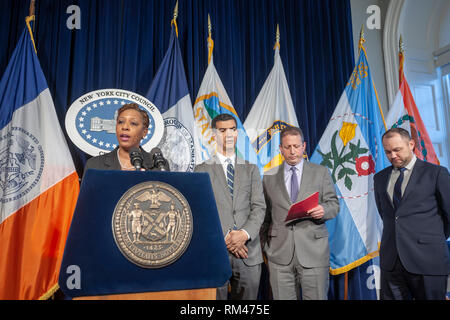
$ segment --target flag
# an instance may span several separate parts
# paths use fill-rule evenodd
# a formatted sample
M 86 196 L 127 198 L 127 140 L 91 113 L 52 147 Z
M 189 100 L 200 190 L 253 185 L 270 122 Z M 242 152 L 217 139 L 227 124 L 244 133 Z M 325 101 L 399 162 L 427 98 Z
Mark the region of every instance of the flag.
M 197 137 L 200 148 L 198 154 L 197 163 L 200 163 L 212 157 L 216 151 L 216 143 L 214 139 L 211 124 L 212 119 L 218 115 L 224 113 L 232 115 L 237 121 L 238 137 L 236 145 L 236 154 L 240 157 L 258 166 L 262 176 L 262 168 L 257 155 L 248 137 L 243 125 L 238 116 L 232 104 L 222 83 L 214 65 L 212 54 L 212 39 L 208 38 L 210 52 L 209 59 L 209 63 L 200 87 L 194 106 L 194 116 L 196 124 Z
M 159 146 L 168 162 L 172 171 L 193 172 L 195 165 L 195 149 L 196 139 L 194 139 L 195 129 L 195 123 L 193 115 L 192 105 L 187 83 L 181 52 L 178 40 L 176 23 L 175 18 L 172 22 L 172 27 L 168 50 L 155 77 L 147 94 L 147 98 L 155 104 L 162 114 L 164 120 L 165 132 Z
M 280 140 L 280 133 L 282 129 L 288 126 L 293 126 L 298 127 L 298 123 L 289 89 L 279 51 L 279 44 L 275 49 L 274 65 L 253 105 L 251 110 L 246 119 L 244 126 L 251 142 L 256 151 L 261 164 L 264 168 L 264 172 L 278 166 L 283 162 L 281 154 L 279 150 Z
M 404 74 L 404 54 L 402 48 L 399 53 L 400 63 L 399 73 L 400 75 L 400 86 L 393 103 L 386 117 L 386 124 L 388 129 L 398 127 L 400 127 L 408 131 L 415 143 L 414 153 L 419 159 L 436 164 L 440 164 L 427 131 L 414 100 L 413 96 Z
M 47 299 L 57 290 L 58 277 L 67 234 L 69 229 L 79 190 L 79 180 L 66 142 L 58 120 L 49 90 L 35 51 L 30 25 L 31 18 L 27 18 L 27 27 L 22 34 L 0 83 L 0 191 L 1 195 L 0 214 L 0 299 Z
M 359 56 L 355 67 L 325 131 L 314 152 L 311 161 L 328 167 L 336 188 L 340 203 L 340 212 L 336 218 L 326 222 L 329 233 L 330 251 L 330 274 L 340 274 L 348 271 L 360 265 L 378 255 L 378 246 L 381 239 L 382 222 L 377 210 L 374 196 L 373 177 L 375 173 L 385 168 L 387 163 L 381 140 L 381 129 L 383 125 L 383 119 L 376 92 L 372 79 L 362 37 Z

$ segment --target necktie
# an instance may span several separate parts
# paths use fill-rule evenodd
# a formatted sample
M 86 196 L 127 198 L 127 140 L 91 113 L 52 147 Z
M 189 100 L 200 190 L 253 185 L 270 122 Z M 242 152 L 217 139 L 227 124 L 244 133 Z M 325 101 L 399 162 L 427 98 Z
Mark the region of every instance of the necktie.
M 397 209 L 401 201 L 402 197 L 401 188 L 404 177 L 404 170 L 405 172 L 406 168 L 399 168 L 400 175 L 399 176 L 396 182 L 394 187 L 393 198 L 393 204 L 395 209 Z
M 232 198 L 233 198 L 234 180 L 234 169 L 233 164 L 232 164 L 230 159 L 227 159 L 226 162 L 228 163 L 227 168 L 227 184 Z
M 299 189 L 297 176 L 296 171 L 297 170 L 296 167 L 291 167 L 290 170 L 292 171 L 291 180 L 291 193 L 290 195 L 292 204 L 293 203 L 295 203 L 298 195 Z

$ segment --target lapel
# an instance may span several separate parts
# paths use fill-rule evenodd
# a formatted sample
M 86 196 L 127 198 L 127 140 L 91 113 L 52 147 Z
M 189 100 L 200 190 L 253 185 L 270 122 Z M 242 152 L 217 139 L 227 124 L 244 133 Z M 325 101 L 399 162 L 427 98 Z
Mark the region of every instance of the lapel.
M 121 167 L 119 162 L 117 152 L 118 154 L 118 146 L 117 148 L 110 152 L 106 154 L 105 154 L 103 163 L 105 167 L 109 170 L 121 170 Z M 147 169 L 147 170 L 151 169 L 153 165 L 153 161 L 151 157 L 150 153 L 148 153 L 140 147 L 143 157 L 143 167 Z
M 239 190 L 241 186 L 242 177 L 245 169 L 245 160 L 244 160 L 240 158 L 236 155 L 236 161 L 234 165 L 234 169 L 233 194 L 234 194 L 233 199 L 233 209 L 235 208 L 235 204 L 238 193 L 239 195 Z M 230 194 L 230 198 L 231 200 L 231 196 Z
M 298 202 L 300 199 L 304 199 L 312 194 L 306 194 L 305 191 L 307 189 L 307 185 L 313 181 L 314 177 L 314 173 L 313 173 L 309 164 L 305 159 L 301 160 L 304 161 L 303 165 L 303 169 L 300 183 L 300 187 L 298 196 L 296 201 Z M 318 191 L 320 190 L 315 190 Z
M 113 150 L 113 151 L 106 154 L 105 153 L 104 161 L 104 165 L 107 169 L 108 170 L 121 170 L 120 164 L 117 157 L 118 148 L 117 148 Z
M 383 189 L 383 194 L 386 199 L 386 200 L 390 205 L 393 210 L 394 208 L 394 207 L 391 199 L 387 191 L 390 177 L 393 169 L 392 165 L 391 167 L 389 167 L 384 171 L 384 175 L 382 180 L 383 182 L 382 191 Z
M 287 203 L 291 203 L 290 197 L 288 191 L 286 187 L 285 181 L 284 170 L 285 163 L 283 162 L 279 167 L 279 169 L 276 175 L 277 175 L 276 180 L 277 180 L 276 183 L 277 186 L 281 186 L 281 192 L 287 202 Z
M 418 185 L 423 167 L 424 162 L 417 158 L 415 164 L 413 168 L 407 185 L 403 194 L 401 203 L 403 203 L 406 198 L 408 197 L 414 187 L 414 186 Z

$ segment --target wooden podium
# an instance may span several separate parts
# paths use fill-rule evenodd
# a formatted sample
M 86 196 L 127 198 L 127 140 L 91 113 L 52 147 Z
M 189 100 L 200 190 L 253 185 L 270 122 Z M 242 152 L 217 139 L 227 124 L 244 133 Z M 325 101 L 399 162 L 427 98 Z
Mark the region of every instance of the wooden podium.
M 179 290 L 168 291 L 154 292 L 140 293 L 120 294 L 112 295 L 92 296 L 78 297 L 73 300 L 216 300 L 216 288 L 207 288 L 205 289 Z

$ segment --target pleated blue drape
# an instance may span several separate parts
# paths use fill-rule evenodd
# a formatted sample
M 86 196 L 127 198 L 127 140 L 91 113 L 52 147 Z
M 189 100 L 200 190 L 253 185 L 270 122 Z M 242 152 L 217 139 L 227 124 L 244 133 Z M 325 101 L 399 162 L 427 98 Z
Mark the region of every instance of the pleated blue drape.
M 305 133 L 308 155 L 313 151 L 325 128 L 352 70 L 354 61 L 350 4 L 349 0 L 179 0 L 178 20 L 179 36 L 191 98 L 195 99 L 207 65 L 207 14 L 211 16 L 213 31 L 215 65 L 239 117 L 244 121 L 273 64 L 276 24 L 280 24 L 281 42 L 281 55 L 299 123 Z M 145 95 L 167 49 L 175 0 L 37 0 L 35 34 L 38 55 L 57 109 L 59 120 L 63 124 L 66 111 L 75 99 L 90 91 L 107 88 L 119 88 Z M 29 1 L 0 0 L 0 75 L 4 71 L 21 32 L 25 26 L 24 19 L 28 12 Z M 70 15 L 66 12 L 69 5 L 78 5 L 81 10 L 81 30 L 69 30 L 65 24 Z M 78 172 L 82 170 L 87 156 L 68 141 Z

